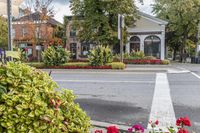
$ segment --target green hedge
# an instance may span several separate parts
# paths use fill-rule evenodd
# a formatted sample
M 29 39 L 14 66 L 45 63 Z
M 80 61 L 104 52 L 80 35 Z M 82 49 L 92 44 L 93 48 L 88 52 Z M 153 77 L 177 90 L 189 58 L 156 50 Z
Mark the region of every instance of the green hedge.
M 71 63 L 67 63 L 60 65 L 60 68 L 63 68 L 63 66 L 72 66 L 83 67 L 83 68 L 87 66 L 91 66 L 89 62 L 69 62 Z M 108 63 L 104 66 L 111 66 L 113 70 L 114 69 L 125 69 L 125 67 L 126 67 L 124 63 L 118 62 L 114 62 L 112 63 Z M 34 62 L 32 63 L 27 63 L 25 64 L 29 65 L 33 67 L 40 68 L 48 68 L 44 63 L 40 63 Z M 55 67 L 58 68 L 59 68 L 59 66 Z

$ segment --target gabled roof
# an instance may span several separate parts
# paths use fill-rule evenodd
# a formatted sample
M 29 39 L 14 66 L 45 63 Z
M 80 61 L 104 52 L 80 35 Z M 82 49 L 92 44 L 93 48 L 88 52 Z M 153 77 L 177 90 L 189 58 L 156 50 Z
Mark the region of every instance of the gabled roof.
M 168 23 L 168 22 L 161 19 L 157 18 L 153 16 L 140 11 L 138 11 L 139 16 L 140 16 L 149 20 L 158 24 L 163 25 L 167 25 Z
M 40 21 L 42 16 L 43 15 L 39 12 L 35 12 L 33 13 L 32 13 L 28 15 L 23 16 L 19 18 L 13 20 L 14 22 L 19 21 L 25 21 L 29 20 L 34 21 Z M 50 16 L 47 20 L 47 24 L 48 23 L 55 26 L 56 25 L 63 25 L 61 23 L 51 17 Z

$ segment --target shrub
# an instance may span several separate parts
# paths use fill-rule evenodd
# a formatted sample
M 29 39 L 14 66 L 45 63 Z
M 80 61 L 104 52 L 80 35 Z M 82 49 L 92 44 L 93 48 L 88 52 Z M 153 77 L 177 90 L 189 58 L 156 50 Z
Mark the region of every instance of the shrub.
M 112 62 L 114 63 L 110 63 L 106 64 L 112 66 L 112 69 L 123 69 L 127 66 L 123 63 L 119 62 Z
M 145 55 L 143 51 L 139 51 L 137 52 L 132 52 L 130 53 L 130 57 L 128 58 L 135 59 L 143 59 Z
M 85 112 L 79 107 L 79 105 L 74 103 L 75 96 L 73 95 L 72 91 L 68 90 L 64 90 L 61 92 L 55 92 L 54 89 L 58 87 L 56 83 L 52 81 L 48 74 L 24 64 L 11 62 L 4 66 L 0 67 L 0 123 L 0 132 L 18 133 L 20 132 L 39 133 L 43 132 L 54 133 L 59 133 L 63 132 L 72 133 L 84 133 L 89 132 L 90 126 L 90 120 L 87 116 Z
M 70 62 L 72 63 L 66 63 L 61 66 L 89 66 L 89 63 L 85 62 L 72 62 L 74 63 Z
M 161 64 L 166 65 L 170 64 L 170 61 L 168 60 L 163 60 L 162 59 Z
M 110 48 L 108 47 L 99 46 L 95 49 L 90 51 L 88 56 L 90 64 L 93 66 L 102 66 L 106 64 L 107 63 L 111 63 L 113 60 L 113 56 Z
M 60 46 L 57 46 L 55 47 L 52 46 L 50 47 L 42 53 L 44 64 L 48 66 L 57 66 L 65 63 L 68 62 L 70 56 L 70 52 L 66 51 L 65 49 Z
M 156 60 L 156 57 L 150 56 L 146 56 L 142 59 L 149 60 Z

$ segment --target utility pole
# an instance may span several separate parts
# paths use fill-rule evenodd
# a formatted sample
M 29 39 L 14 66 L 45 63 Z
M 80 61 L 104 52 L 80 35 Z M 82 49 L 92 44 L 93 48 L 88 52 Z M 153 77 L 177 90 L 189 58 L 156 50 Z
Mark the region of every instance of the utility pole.
M 8 49 L 9 51 L 13 51 L 12 42 L 12 0 L 7 0 L 7 8 L 8 22 Z

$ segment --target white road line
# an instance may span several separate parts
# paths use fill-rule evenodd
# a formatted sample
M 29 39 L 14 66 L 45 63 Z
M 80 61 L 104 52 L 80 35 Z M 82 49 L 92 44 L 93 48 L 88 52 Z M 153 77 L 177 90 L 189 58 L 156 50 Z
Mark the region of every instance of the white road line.
M 77 83 L 75 82 L 80 83 L 156 83 L 153 81 L 115 81 L 101 80 L 55 80 L 53 81 L 60 82 L 74 82 Z
M 200 79 L 200 76 L 193 72 L 191 72 L 191 74 Z
M 165 131 L 167 130 L 166 127 L 171 126 L 175 126 L 175 120 L 176 122 L 175 114 L 171 98 L 170 93 L 169 83 L 167 78 L 167 74 L 165 73 L 157 73 L 156 78 L 156 82 L 154 92 L 153 102 L 152 103 L 151 112 L 149 120 L 156 121 L 154 120 L 159 120 L 159 128 L 163 129 Z M 148 129 L 151 129 L 151 127 L 149 123 L 148 125 Z

